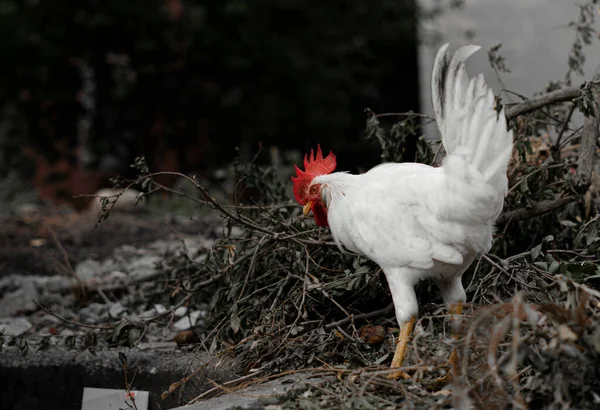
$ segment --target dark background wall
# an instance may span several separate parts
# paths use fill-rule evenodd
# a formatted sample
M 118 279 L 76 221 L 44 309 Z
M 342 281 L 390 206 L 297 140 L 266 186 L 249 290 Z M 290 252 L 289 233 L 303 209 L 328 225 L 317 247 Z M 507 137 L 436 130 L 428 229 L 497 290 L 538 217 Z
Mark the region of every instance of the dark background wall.
M 364 141 L 363 134 L 366 106 L 376 111 L 403 111 L 419 109 L 418 93 L 415 3 L 411 0 L 306 1 L 292 0 L 49 0 L 41 2 L 0 0 L 0 108 L 0 169 L 17 169 L 28 174 L 36 186 L 52 185 L 46 194 L 68 196 L 74 191 L 90 191 L 107 184 L 108 176 L 129 171 L 133 157 L 144 154 L 153 170 L 203 171 L 222 166 L 237 155 L 236 146 L 246 158 L 254 154 L 259 146 L 277 146 L 282 152 L 291 149 L 307 150 L 319 143 L 337 153 L 340 169 L 374 165 L 378 159 L 378 149 Z

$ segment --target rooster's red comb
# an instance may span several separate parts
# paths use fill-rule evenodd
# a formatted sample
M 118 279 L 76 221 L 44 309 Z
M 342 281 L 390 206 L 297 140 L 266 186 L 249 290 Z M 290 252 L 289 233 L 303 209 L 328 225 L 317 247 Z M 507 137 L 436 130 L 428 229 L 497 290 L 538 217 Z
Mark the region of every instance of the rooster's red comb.
M 306 190 L 311 181 L 317 176 L 332 173 L 336 167 L 336 156 L 331 152 L 324 158 L 319 144 L 316 155 L 315 157 L 314 152 L 311 148 L 310 156 L 305 155 L 304 160 L 304 171 L 298 168 L 298 166 L 294 165 L 296 172 L 296 177 L 291 177 L 294 185 L 294 194 L 297 201 L 303 206 L 306 202 Z

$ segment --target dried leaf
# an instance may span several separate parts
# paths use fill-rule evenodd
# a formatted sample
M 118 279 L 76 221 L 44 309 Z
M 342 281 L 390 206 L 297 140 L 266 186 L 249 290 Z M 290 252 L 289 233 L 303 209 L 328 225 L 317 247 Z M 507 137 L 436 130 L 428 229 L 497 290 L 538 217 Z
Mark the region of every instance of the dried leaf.
M 230 319 L 230 326 L 234 333 L 238 333 L 238 330 L 239 332 L 241 326 L 241 322 L 239 317 L 235 311 L 234 310 L 231 314 Z

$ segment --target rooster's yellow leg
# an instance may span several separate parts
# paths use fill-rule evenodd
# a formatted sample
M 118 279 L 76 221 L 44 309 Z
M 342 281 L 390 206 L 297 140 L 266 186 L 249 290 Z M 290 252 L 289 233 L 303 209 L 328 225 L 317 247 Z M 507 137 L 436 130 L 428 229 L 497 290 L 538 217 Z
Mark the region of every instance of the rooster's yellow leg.
M 391 368 L 401 368 L 404 360 L 405 352 L 408 343 L 415 323 L 415 317 L 413 317 L 406 322 L 401 324 L 401 328 L 394 356 L 391 364 Z M 406 373 L 401 371 L 388 374 L 388 378 L 392 379 L 401 378 L 411 378 Z

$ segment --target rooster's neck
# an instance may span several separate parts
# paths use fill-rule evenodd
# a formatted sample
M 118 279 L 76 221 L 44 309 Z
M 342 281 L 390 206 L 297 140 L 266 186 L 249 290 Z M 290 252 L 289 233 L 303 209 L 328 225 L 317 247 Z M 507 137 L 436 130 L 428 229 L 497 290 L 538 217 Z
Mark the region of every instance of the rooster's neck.
M 337 198 L 344 196 L 344 191 L 351 187 L 356 181 L 357 176 L 344 172 L 337 172 L 332 174 L 322 175 L 315 178 L 314 182 L 322 185 L 321 194 L 326 207 L 328 208 L 335 202 Z

